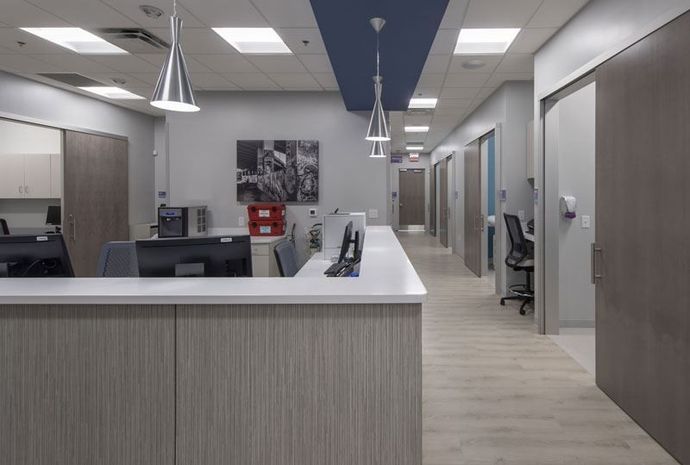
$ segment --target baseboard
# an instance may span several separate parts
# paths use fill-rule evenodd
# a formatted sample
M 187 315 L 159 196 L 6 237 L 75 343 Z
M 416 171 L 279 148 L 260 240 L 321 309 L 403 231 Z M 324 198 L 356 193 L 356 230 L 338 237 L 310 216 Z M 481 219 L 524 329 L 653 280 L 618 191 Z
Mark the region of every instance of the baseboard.
M 595 320 L 560 320 L 560 328 L 595 328 Z

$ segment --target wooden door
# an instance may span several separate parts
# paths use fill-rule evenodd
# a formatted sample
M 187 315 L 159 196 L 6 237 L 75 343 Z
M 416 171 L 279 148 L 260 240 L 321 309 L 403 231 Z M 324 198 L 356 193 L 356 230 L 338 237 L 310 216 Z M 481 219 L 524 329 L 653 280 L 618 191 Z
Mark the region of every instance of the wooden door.
M 400 229 L 409 229 L 410 226 L 425 226 L 425 171 L 422 169 L 399 169 L 399 221 Z
M 596 248 L 593 252 L 596 281 L 596 376 L 598 386 L 664 447 L 683 464 L 690 464 L 690 345 L 690 249 L 687 244 L 690 227 L 690 167 L 688 122 L 690 117 L 690 14 L 686 14 L 609 61 L 597 70 L 596 123 Z
M 83 277 L 95 276 L 98 258 L 102 245 L 108 241 L 127 240 L 129 235 L 128 206 L 128 142 L 123 140 L 70 131 L 65 132 L 64 170 L 64 232 L 76 275 Z
M 25 157 L 25 169 L 24 182 L 25 198 L 51 198 L 51 154 L 27 154 Z
M 24 170 L 25 156 L 22 154 L 0 154 L 0 198 L 9 199 L 24 198 Z
M 430 175 L 430 187 L 429 191 L 430 207 L 430 231 L 431 235 L 435 237 L 437 235 L 436 220 L 436 187 L 437 183 L 436 172 L 436 165 L 434 165 L 431 170 Z
M 482 229 L 483 225 L 482 210 L 481 179 L 480 140 L 478 140 L 466 146 L 464 151 L 465 167 L 465 194 L 464 198 L 465 214 L 464 228 L 465 238 L 464 246 L 465 264 L 470 270 L 478 276 L 481 276 L 482 264 Z
M 448 203 L 448 159 L 443 159 L 440 163 L 439 178 L 440 176 L 440 200 L 439 236 L 441 244 L 445 247 L 449 247 L 448 236 L 448 210 L 449 212 Z

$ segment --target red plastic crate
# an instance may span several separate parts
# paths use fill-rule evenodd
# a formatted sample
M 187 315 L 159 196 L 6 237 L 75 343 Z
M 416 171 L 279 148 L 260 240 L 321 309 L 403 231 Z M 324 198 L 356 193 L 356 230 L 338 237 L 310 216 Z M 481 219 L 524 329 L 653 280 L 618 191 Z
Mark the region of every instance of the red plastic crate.
M 257 203 L 248 205 L 247 209 L 248 213 L 249 221 L 284 221 L 286 212 L 286 206 L 282 203 Z
M 270 220 L 266 221 L 249 221 L 249 231 L 251 236 L 281 236 L 285 234 L 286 226 L 285 221 L 281 220 Z

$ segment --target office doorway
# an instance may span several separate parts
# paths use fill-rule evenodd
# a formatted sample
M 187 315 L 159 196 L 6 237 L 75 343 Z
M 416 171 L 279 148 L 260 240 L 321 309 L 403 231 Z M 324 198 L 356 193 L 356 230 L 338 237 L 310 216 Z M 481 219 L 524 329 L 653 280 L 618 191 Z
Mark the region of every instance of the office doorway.
M 449 210 L 448 201 L 449 184 L 448 183 L 448 158 L 445 158 L 438 163 L 439 201 L 438 217 L 439 231 L 439 238 L 442 245 L 447 248 L 449 246 L 448 215 Z
M 437 236 L 437 175 L 436 171 L 438 164 L 431 166 L 430 184 L 429 191 L 429 199 L 430 203 L 429 207 L 430 225 L 430 234 L 435 237 Z
M 399 200 L 398 204 L 399 212 L 399 230 L 404 231 L 425 231 L 425 207 L 426 203 L 425 192 L 425 169 L 411 169 L 401 168 L 399 171 Z

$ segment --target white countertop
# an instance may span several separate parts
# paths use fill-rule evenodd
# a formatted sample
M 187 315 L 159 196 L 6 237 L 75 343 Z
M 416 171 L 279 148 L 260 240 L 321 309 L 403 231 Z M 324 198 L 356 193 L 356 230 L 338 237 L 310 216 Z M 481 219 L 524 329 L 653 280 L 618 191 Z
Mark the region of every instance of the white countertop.
M 386 226 L 369 226 L 366 231 L 359 278 L 327 278 L 316 273 L 316 267 L 306 276 L 306 271 L 293 278 L 50 278 L 20 278 L 0 279 L 0 304 L 324 304 L 371 303 L 422 303 L 428 293 L 390 227 Z M 311 267 L 325 266 L 321 273 L 331 264 L 320 259 L 321 265 L 310 259 Z

